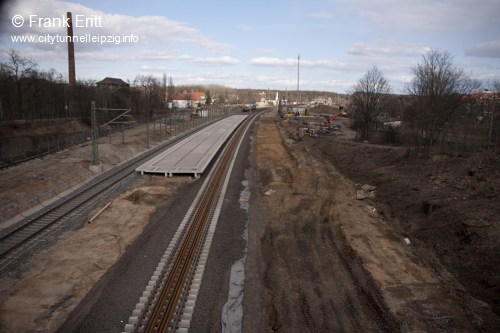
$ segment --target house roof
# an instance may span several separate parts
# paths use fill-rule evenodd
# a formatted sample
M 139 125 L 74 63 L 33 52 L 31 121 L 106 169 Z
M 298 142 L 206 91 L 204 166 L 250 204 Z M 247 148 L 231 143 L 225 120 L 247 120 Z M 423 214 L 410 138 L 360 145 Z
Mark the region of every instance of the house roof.
M 129 84 L 121 79 L 119 78 L 117 78 L 107 77 L 102 80 L 97 82 L 96 81 L 96 85 L 104 85 L 121 86 L 129 86 Z
M 183 100 L 200 101 L 205 99 L 205 93 L 203 92 L 190 92 L 192 93 L 182 94 L 175 94 L 172 99 L 175 100 Z
M 462 100 L 478 100 L 491 99 L 495 98 L 495 94 L 493 92 L 489 91 L 486 91 L 482 92 L 475 93 L 468 95 L 464 95 L 462 98 Z
M 205 93 L 203 92 L 193 92 L 189 94 L 191 95 L 190 96 L 191 100 L 198 101 L 204 100 L 205 98 Z
M 188 97 L 184 95 L 180 94 L 175 94 L 172 99 L 173 100 L 188 100 Z

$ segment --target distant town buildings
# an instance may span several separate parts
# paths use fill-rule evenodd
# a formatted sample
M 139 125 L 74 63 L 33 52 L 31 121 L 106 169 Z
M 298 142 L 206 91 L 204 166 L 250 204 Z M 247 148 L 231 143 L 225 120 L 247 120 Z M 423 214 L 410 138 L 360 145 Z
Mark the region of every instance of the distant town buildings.
M 258 107 L 275 106 L 277 106 L 279 102 L 279 99 L 278 101 L 279 95 L 277 91 L 274 97 L 273 94 L 275 93 L 272 93 L 268 91 L 269 92 L 261 92 L 259 93 L 260 99 L 261 100 L 256 103 Z

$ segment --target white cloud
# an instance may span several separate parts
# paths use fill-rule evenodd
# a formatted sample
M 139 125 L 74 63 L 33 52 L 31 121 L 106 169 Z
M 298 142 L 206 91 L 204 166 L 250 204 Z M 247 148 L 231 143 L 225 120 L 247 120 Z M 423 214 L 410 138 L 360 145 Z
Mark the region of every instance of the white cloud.
M 465 51 L 465 54 L 469 56 L 483 57 L 494 58 L 500 58 L 500 40 L 493 40 L 495 41 L 491 41 L 484 43 L 478 44 L 470 48 Z
M 278 76 L 257 75 L 257 76 L 251 79 L 255 81 L 255 85 L 266 87 L 270 87 L 268 86 L 275 87 L 296 87 L 297 83 L 297 79 L 295 78 L 290 78 L 279 76 Z
M 297 64 L 297 59 L 287 58 L 288 59 L 283 59 L 272 57 L 259 57 L 251 59 L 250 63 L 254 65 L 264 66 L 277 67 L 285 67 L 296 66 Z
M 297 67 L 298 58 L 287 58 L 265 57 L 258 57 L 250 60 L 251 64 L 259 66 L 278 67 Z M 300 67 L 316 68 L 320 68 L 339 69 L 345 68 L 345 64 L 341 62 L 332 60 L 312 60 L 300 59 Z
M 209 65 L 235 65 L 239 63 L 239 61 L 238 60 L 234 58 L 229 56 L 225 56 L 213 58 L 185 56 L 187 57 L 185 59 L 181 58 L 181 60 L 191 61 L 192 62 L 200 64 Z
M 190 72 L 176 73 L 173 78 L 176 84 L 194 84 L 192 83 L 201 84 L 220 84 L 227 85 L 233 87 L 243 87 L 242 84 L 247 84 L 251 80 L 255 78 L 247 74 L 239 73 L 229 73 L 207 72 L 200 72 L 196 73 Z
M 213 57 L 201 57 L 184 54 L 177 54 L 170 52 L 152 51 L 140 53 L 137 57 L 138 60 L 159 61 L 181 61 L 190 63 L 194 63 L 202 65 L 220 66 L 233 65 L 239 64 L 239 60 L 229 56 Z
M 174 53 L 170 52 L 159 51 L 153 50 L 148 50 L 150 51 L 146 51 L 142 52 L 134 57 L 138 60 L 155 60 L 166 61 L 175 60 L 179 56 Z
M 340 80 L 330 79 L 332 80 L 325 79 L 327 80 L 322 80 L 314 81 L 314 86 L 318 85 L 322 87 L 326 90 L 326 89 L 336 91 L 347 91 L 354 85 L 353 81 Z
M 173 72 L 177 71 L 177 69 L 172 67 L 160 66 L 154 66 L 144 65 L 140 67 L 141 70 L 147 72 L 152 72 L 156 73 L 161 72 Z
M 10 39 L 9 35 L 18 35 L 33 34 L 37 35 L 56 34 L 66 35 L 66 27 L 39 27 L 38 21 L 30 27 L 30 15 L 37 15 L 36 19 L 41 18 L 60 18 L 63 22 L 67 12 L 72 12 L 75 35 L 83 35 L 87 34 L 103 36 L 109 36 L 136 35 L 141 44 L 161 44 L 174 46 L 184 44 L 212 52 L 224 52 L 230 50 L 232 46 L 209 38 L 196 29 L 183 23 L 160 16 L 129 16 L 103 12 L 76 3 L 51 0 L 21 0 L 10 3 L 5 15 L 9 22 L 14 15 L 22 15 L 25 23 L 22 27 L 16 28 L 11 24 L 6 24 L 2 39 Z M 87 48 L 98 49 L 118 47 L 118 45 L 110 43 L 103 44 L 95 43 L 88 43 Z M 81 19 L 97 18 L 86 23 L 81 23 L 82 27 L 76 27 L 76 19 L 78 14 Z M 39 48 L 45 45 L 36 43 L 33 47 Z
M 348 53 L 359 56 L 378 57 L 412 57 L 419 56 L 425 53 L 431 49 L 425 46 L 406 44 L 395 41 L 375 41 L 373 42 L 359 42 L 354 44 L 348 49 Z
M 296 88 L 297 53 L 301 53 L 300 66 L 301 89 L 330 89 L 336 91 L 346 91 L 372 66 L 376 64 L 396 88 L 411 77 L 411 67 L 418 63 L 429 46 L 448 49 L 455 53 L 459 66 L 479 77 L 499 74 L 500 41 L 495 33 L 500 30 L 500 22 L 497 18 L 500 8 L 500 0 L 332 0 L 322 0 L 297 14 L 297 8 L 305 9 L 305 5 L 280 7 L 278 16 L 273 12 L 260 9 L 263 19 L 264 25 L 243 18 L 256 16 L 244 15 L 237 21 L 223 20 L 234 13 L 229 7 L 222 7 L 210 15 L 213 20 L 221 20 L 218 24 L 206 26 L 212 22 L 200 18 L 204 11 L 191 12 L 182 23 L 174 19 L 181 2 L 159 6 L 170 10 L 160 10 L 154 6 L 141 12 L 150 12 L 141 16 L 130 11 L 136 6 L 145 6 L 139 3 L 115 10 L 127 15 L 116 14 L 114 9 L 103 11 L 109 1 L 89 7 L 88 2 L 77 0 L 11 0 L 7 17 L 3 17 L 3 28 L 0 32 L 0 62 L 9 48 L 17 48 L 23 56 L 33 58 L 44 69 L 54 67 L 62 73 L 67 71 L 67 47 L 65 43 L 53 44 L 11 44 L 8 36 L 14 34 L 66 34 L 66 28 L 14 28 L 11 23 L 12 15 L 19 14 L 26 18 L 31 14 L 47 17 L 59 17 L 69 11 L 74 15 L 102 16 L 102 27 L 75 28 L 75 34 L 88 34 L 112 35 L 133 34 L 139 37 L 138 45 L 85 43 L 76 44 L 77 76 L 100 79 L 113 73 L 119 73 L 121 77 L 133 79 L 137 74 L 159 75 L 163 72 L 175 73 L 175 83 L 216 83 L 237 87 Z M 223 40 L 231 40 L 234 46 L 226 44 Z M 295 15 L 303 17 L 302 21 L 295 20 Z
M 402 0 L 398 1 L 388 0 L 343 0 L 345 5 L 359 14 L 366 20 L 379 26 L 389 29 L 395 29 L 414 32 L 419 31 L 433 32 L 454 31 L 468 31 L 484 27 L 498 27 L 498 14 L 500 11 L 500 1 L 496 0 L 478 0 L 474 1 L 466 0 L 443 0 L 439 1 L 431 0 Z

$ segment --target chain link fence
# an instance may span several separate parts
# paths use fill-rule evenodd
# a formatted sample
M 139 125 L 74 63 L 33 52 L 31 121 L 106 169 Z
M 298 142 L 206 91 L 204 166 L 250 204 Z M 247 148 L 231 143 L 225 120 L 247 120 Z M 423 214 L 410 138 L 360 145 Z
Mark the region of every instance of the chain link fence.
M 110 143 L 113 137 L 121 137 L 121 142 L 125 144 L 126 130 L 141 126 L 147 126 L 145 141 L 146 149 L 151 144 L 164 140 L 173 135 L 177 135 L 193 128 L 228 115 L 238 110 L 236 107 L 220 106 L 206 108 L 206 111 L 198 115 L 189 109 L 170 111 L 168 115 L 155 115 L 151 121 L 145 118 L 135 120 L 127 123 L 115 124 L 104 127 L 100 127 L 98 137 L 101 138 L 109 137 Z M 52 140 L 43 142 L 32 146 L 27 149 L 19 150 L 14 153 L 0 153 L 0 169 L 6 168 L 31 160 L 41 158 L 48 155 L 77 146 L 83 145 L 91 141 L 91 132 L 89 130 L 58 137 L 59 138 Z
M 239 109 L 235 108 L 222 107 L 218 108 L 211 108 L 211 111 L 201 116 L 195 116 L 188 110 L 180 110 L 165 117 L 157 116 L 151 122 L 141 118 L 132 123 L 109 127 L 99 129 L 99 144 L 108 143 L 114 144 L 127 143 L 127 138 L 132 136 L 130 130 L 138 132 L 133 134 L 135 138 L 139 137 L 143 145 L 139 150 L 144 151 L 150 146 L 198 127 L 235 113 Z M 5 199 L 0 207 L 0 219 L 7 220 L 17 215 L 23 216 L 32 207 L 47 205 L 47 201 L 58 197 L 66 191 L 91 180 L 93 173 L 80 172 L 70 165 L 65 169 L 61 169 L 60 172 L 72 175 L 69 179 L 51 182 L 49 186 L 45 186 L 42 190 L 22 199 L 11 197 L 10 201 Z M 91 131 L 84 131 L 36 145 L 21 153 L 13 156 L 0 156 L 4 168 L 59 152 L 59 151 L 77 146 L 90 145 Z M 134 156 L 133 151 L 124 151 L 120 161 L 128 160 Z M 89 161 L 91 157 L 89 153 Z

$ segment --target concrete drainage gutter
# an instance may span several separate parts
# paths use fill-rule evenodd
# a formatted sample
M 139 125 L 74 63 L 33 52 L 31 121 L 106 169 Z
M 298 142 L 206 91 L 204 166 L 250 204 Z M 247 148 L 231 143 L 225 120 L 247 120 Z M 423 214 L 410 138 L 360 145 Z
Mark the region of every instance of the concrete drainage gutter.
M 221 317 L 222 333 L 236 333 L 241 332 L 242 328 L 243 312 L 244 283 L 245 277 L 245 271 L 246 255 L 248 244 L 248 218 L 242 236 L 245 241 L 245 253 L 243 257 L 235 262 L 231 268 L 229 287 L 228 299 L 223 307 Z M 239 203 L 240 201 L 240 207 L 248 213 L 250 196 L 249 181 L 246 179 L 241 182 L 244 188 L 240 194 Z M 247 176 L 247 171 L 245 173 Z

